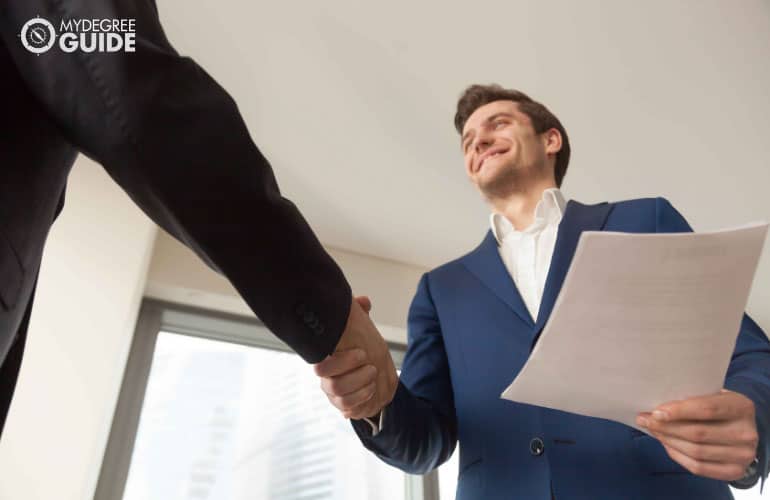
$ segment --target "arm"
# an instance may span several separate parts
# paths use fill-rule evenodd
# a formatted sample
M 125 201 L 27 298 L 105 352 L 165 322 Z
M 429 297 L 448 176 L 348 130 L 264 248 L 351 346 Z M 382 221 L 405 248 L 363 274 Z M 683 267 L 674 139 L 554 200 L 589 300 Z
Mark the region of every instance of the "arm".
M 735 351 L 731 360 L 725 382 L 725 388 L 748 397 L 753 403 L 755 415 L 756 427 L 759 439 L 756 456 L 759 461 L 756 474 L 752 481 L 747 481 L 747 485 L 754 484 L 760 477 L 763 481 L 767 478 L 770 467 L 770 437 L 767 432 L 770 428 L 770 344 L 766 335 L 760 328 L 748 315 L 744 315 Z
M 421 474 L 436 468 L 450 457 L 457 443 L 457 426 L 449 368 L 438 316 L 431 297 L 428 275 L 423 275 L 409 311 L 408 324 L 409 339 L 399 384 L 392 402 L 385 409 L 380 433 L 373 437 L 371 428 L 365 421 L 352 421 L 353 427 L 364 445 L 384 461 L 408 473 Z
M 317 365 L 315 369 L 321 380 L 321 387 L 331 402 L 346 418 L 350 418 L 354 429 L 364 445 L 384 461 L 407 472 L 418 474 L 428 472 L 449 458 L 457 442 L 457 428 L 449 370 L 438 318 L 430 294 L 427 275 L 423 275 L 409 311 L 409 341 L 400 381 L 395 377 L 394 394 L 382 404 L 372 407 L 369 403 L 373 378 L 377 373 L 367 362 L 363 352 L 347 351 L 338 352 Z M 368 313 L 370 304 L 367 298 L 359 298 Z
M 233 99 L 191 59 L 179 56 L 164 35 L 153 2 L 26 0 L 6 2 L 0 10 L 0 35 L 24 81 L 69 142 L 100 163 L 150 218 L 196 252 L 204 261 L 227 277 L 264 324 L 308 361 L 318 361 L 334 350 L 349 318 L 352 294 L 343 274 L 323 248 L 296 207 L 280 193 L 270 165 L 252 141 Z M 60 20 L 75 18 L 136 18 L 136 53 L 64 53 L 56 47 L 39 57 L 23 49 L 17 35 L 24 23 L 37 15 L 58 25 Z
M 725 381 L 726 391 L 716 395 L 661 405 L 663 419 L 647 418 L 648 427 L 663 443 L 672 458 L 694 472 L 727 480 L 740 479 L 746 464 L 756 456 L 760 461 L 755 477 L 741 482 L 740 486 L 751 486 L 759 477 L 766 478 L 768 471 L 768 430 L 770 426 L 770 343 L 764 333 L 754 321 L 744 315 Z M 665 199 L 659 198 L 656 205 L 656 224 L 658 232 L 688 232 L 692 230 L 686 221 Z M 727 467 L 718 467 L 719 463 L 732 465 L 736 472 L 729 472 Z

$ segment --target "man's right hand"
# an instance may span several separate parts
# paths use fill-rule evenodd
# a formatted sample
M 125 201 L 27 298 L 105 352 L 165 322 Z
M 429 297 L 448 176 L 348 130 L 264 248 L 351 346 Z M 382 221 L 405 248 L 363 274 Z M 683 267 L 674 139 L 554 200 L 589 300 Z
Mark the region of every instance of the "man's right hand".
M 332 404 L 341 411 L 345 418 L 359 419 L 375 416 L 392 401 L 398 384 L 398 378 L 393 361 L 386 343 L 367 314 L 371 306 L 367 297 L 358 297 L 353 300 L 346 327 L 334 353 L 314 366 L 315 372 L 321 379 L 321 387 Z

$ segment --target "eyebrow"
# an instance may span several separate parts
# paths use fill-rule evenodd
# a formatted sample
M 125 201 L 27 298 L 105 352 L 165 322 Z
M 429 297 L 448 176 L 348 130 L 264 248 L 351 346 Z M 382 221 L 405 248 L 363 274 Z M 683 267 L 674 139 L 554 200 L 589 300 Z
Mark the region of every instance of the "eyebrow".
M 485 119 L 482 123 L 489 123 L 502 116 L 511 118 L 515 118 L 513 114 L 508 112 L 498 112 Z M 471 135 L 472 130 L 468 130 L 461 138 L 461 147 L 464 147 L 465 142 Z

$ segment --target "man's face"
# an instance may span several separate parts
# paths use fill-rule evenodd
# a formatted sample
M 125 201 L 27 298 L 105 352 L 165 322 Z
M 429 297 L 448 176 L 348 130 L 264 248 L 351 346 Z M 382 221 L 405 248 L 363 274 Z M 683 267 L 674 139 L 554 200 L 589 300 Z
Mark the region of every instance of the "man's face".
M 464 156 L 466 172 L 470 179 L 485 196 L 501 196 L 513 190 L 521 189 L 523 184 L 549 175 L 553 178 L 553 162 L 547 163 L 548 153 L 556 153 L 561 145 L 559 136 L 558 145 L 554 151 L 553 132 L 549 131 L 544 134 L 536 134 L 529 117 L 520 111 L 514 101 L 501 100 L 489 103 L 476 109 L 466 122 L 462 133 L 461 146 Z

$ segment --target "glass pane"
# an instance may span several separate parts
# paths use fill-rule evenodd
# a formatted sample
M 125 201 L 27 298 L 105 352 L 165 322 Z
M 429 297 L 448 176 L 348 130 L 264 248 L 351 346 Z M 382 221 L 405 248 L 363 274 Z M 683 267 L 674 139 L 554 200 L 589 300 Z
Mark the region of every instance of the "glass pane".
M 383 500 L 404 499 L 404 473 L 382 463 L 362 446 L 350 426 L 331 406 L 319 388 L 319 381 L 308 364 L 293 354 L 162 332 L 158 338 L 123 500 L 317 500 L 326 499 L 355 500 L 366 499 Z
M 439 467 L 438 471 L 439 491 L 440 500 L 451 500 L 455 499 L 459 462 L 459 447 L 458 445 L 449 460 Z
M 758 483 L 752 488 L 747 490 L 743 490 L 731 488 L 735 500 L 761 500 L 762 498 L 760 495 L 760 483 Z

